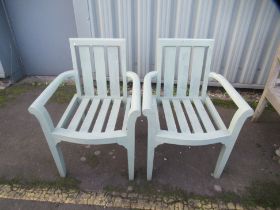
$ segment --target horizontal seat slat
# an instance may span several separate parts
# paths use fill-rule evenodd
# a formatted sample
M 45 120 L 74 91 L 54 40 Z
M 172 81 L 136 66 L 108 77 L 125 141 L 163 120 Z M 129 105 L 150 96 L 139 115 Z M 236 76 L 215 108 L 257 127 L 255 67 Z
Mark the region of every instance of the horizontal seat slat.
M 193 101 L 194 103 L 201 120 L 202 120 L 202 122 L 207 132 L 211 132 L 215 131 L 215 128 L 212 123 L 210 118 L 209 118 L 208 114 L 205 109 L 200 99 L 194 99 Z
M 186 119 L 181 105 L 180 100 L 176 99 L 174 99 L 172 100 L 175 111 L 180 127 L 181 132 L 185 132 L 190 133 L 190 130 Z
M 197 133 L 203 133 L 203 130 L 201 126 L 198 118 L 191 103 L 189 99 L 185 99 L 184 98 L 183 103 L 185 107 L 185 109 L 187 113 L 192 127 L 194 132 Z
M 170 102 L 168 99 L 162 99 L 162 103 L 165 116 L 168 129 L 168 131 L 177 132 L 177 130 L 174 118 L 171 107 Z
M 65 111 L 62 116 L 57 125 L 58 128 L 64 128 L 64 127 L 69 120 L 73 112 L 77 107 L 79 103 L 78 102 L 78 98 L 76 93 L 71 100 Z
M 126 103 L 125 112 L 124 116 L 122 129 L 123 131 L 126 130 L 127 126 L 128 116 L 129 109 L 130 111 L 131 98 L 127 98 Z
M 209 97 L 206 97 L 205 103 L 207 108 L 213 119 L 215 123 L 220 130 L 227 130 L 227 129 L 224 123 L 216 109 L 211 100 Z
M 97 118 L 93 129 L 93 132 L 101 132 L 105 119 L 107 113 L 111 100 L 112 99 L 104 99 L 102 103 L 102 105 Z
M 86 116 L 80 129 L 80 131 L 84 132 L 88 132 L 89 129 L 96 112 L 98 106 L 100 101 L 100 99 L 95 99 L 95 97 L 92 101 L 92 102 Z
M 113 103 L 113 104 L 109 118 L 106 128 L 106 131 L 114 131 L 118 115 L 121 103 L 121 99 L 115 99 Z
M 84 116 L 85 110 L 90 100 L 89 98 L 83 98 L 77 110 L 70 123 L 68 127 L 68 129 L 72 130 L 76 130 L 78 126 L 81 121 L 83 116 Z

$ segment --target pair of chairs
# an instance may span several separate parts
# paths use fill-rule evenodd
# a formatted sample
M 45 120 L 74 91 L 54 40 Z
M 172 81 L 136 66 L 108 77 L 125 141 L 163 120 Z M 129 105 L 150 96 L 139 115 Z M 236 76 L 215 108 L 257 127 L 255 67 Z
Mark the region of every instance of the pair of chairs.
M 129 179 L 134 180 L 135 138 L 135 124 L 137 119 L 141 114 L 141 97 L 140 82 L 137 74 L 127 70 L 125 39 L 72 38 L 70 44 L 73 66 L 74 70 L 64 72 L 54 79 L 29 108 L 30 112 L 36 116 L 42 128 L 60 175 L 66 177 L 66 170 L 59 142 L 65 141 L 80 144 L 88 144 L 92 145 L 116 143 L 123 146 L 127 149 L 128 168 Z M 249 106 L 225 78 L 218 74 L 210 72 L 210 67 L 213 44 L 213 40 L 207 39 L 158 39 L 157 46 L 156 71 L 152 71 L 145 76 L 143 88 L 143 98 L 142 111 L 148 120 L 147 176 L 148 181 L 152 178 L 154 151 L 157 146 L 164 143 L 182 145 L 205 145 L 219 143 L 223 145 L 213 174 L 214 178 L 219 178 L 229 157 L 241 128 L 247 118 L 253 114 L 253 110 Z M 223 122 L 206 92 L 209 78 L 217 80 L 224 88 L 239 108 L 234 115 L 229 127 L 225 126 Z M 54 125 L 45 105 L 63 81 L 69 79 L 75 80 L 77 93 L 73 97 L 57 125 Z M 166 121 L 167 129 L 160 126 L 158 106 L 162 106 Z M 127 84 L 131 80 L 133 84 L 131 97 L 128 95 Z M 156 91 L 153 95 L 152 82 L 154 78 L 156 83 Z M 121 121 L 123 126 L 117 126 L 116 121 Z M 174 84 L 177 77 L 177 85 Z M 163 82 L 163 94 L 162 91 L 162 80 Z

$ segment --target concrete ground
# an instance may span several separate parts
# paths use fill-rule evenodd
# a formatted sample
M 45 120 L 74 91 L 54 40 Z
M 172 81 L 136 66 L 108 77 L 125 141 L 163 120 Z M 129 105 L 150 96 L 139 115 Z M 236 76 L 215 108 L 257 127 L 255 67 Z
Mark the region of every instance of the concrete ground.
M 262 116 L 259 123 L 246 122 L 242 130 L 226 167 L 220 179 L 215 179 L 209 174 L 213 172 L 221 145 L 214 145 L 194 147 L 170 145 L 161 145 L 156 149 L 152 184 L 157 187 L 159 192 L 163 188 L 176 188 L 189 193 L 214 196 L 216 192 L 213 185 L 220 185 L 223 192 L 234 192 L 239 194 L 254 181 L 274 181 L 279 183 L 280 171 L 280 164 L 272 158 L 275 150 L 280 144 L 280 118 L 276 112 L 266 111 Z M 13 100 L 8 101 L 5 105 L 0 107 L 0 179 L 9 180 L 15 178 L 31 182 L 35 180 L 52 181 L 59 179 L 57 170 L 37 119 L 27 111 L 28 107 L 42 91 L 42 88 L 33 88 L 35 89 L 19 95 Z M 142 116 L 137 120 L 136 131 L 136 142 L 135 181 L 129 183 L 127 173 L 127 163 L 126 150 L 117 145 L 107 145 L 91 146 L 62 143 L 62 149 L 66 164 L 68 175 L 80 181 L 79 187 L 83 190 L 97 191 L 108 187 L 115 188 L 123 188 L 139 186 L 146 184 L 146 168 L 147 124 L 146 118 Z M 56 123 L 59 119 L 68 104 L 52 102 L 46 106 Z M 217 108 L 227 126 L 236 110 L 217 106 Z M 100 151 L 100 155 L 94 155 L 95 151 Z M 71 209 L 70 207 L 60 209 Z

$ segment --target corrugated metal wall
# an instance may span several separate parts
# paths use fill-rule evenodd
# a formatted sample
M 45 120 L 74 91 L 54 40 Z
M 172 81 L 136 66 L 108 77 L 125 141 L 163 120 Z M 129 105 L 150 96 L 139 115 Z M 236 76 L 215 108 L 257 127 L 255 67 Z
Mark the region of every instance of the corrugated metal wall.
M 211 70 L 222 74 L 232 83 L 238 87 L 261 87 L 265 84 L 276 48 L 280 41 L 280 15 L 276 5 L 272 0 L 157 0 L 153 1 L 149 0 L 73 0 L 77 29 L 79 37 L 102 37 L 115 38 L 119 37 L 126 38 L 128 47 L 128 63 L 129 69 L 136 71 L 142 80 L 145 74 L 154 69 L 155 59 L 155 46 L 157 37 L 171 38 L 175 37 L 182 38 L 215 38 L 215 44 Z

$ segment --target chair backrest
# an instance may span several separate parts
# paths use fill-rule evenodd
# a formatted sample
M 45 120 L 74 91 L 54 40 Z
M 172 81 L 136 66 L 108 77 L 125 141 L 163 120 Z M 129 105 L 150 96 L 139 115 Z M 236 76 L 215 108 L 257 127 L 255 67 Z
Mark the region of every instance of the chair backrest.
M 91 96 L 95 95 L 103 97 L 110 96 L 114 97 L 127 96 L 126 75 L 126 48 L 124 39 L 107 39 L 85 38 L 69 38 L 73 65 L 73 69 L 78 71 L 76 80 L 78 95 L 82 95 Z M 121 87 L 120 82 L 122 79 L 122 85 L 123 91 L 121 91 Z M 109 82 L 109 88 L 107 85 L 107 79 Z
M 158 72 L 157 84 L 157 88 L 156 92 L 157 96 L 160 96 L 161 85 L 161 81 L 163 81 L 163 95 L 167 97 L 179 96 L 179 97 L 188 95 L 192 97 L 201 96 L 205 96 L 206 94 L 208 79 L 208 74 L 209 74 L 214 40 L 210 39 L 158 39 L 157 46 L 157 53 L 156 68 Z M 177 77 L 177 88 L 173 87 Z

